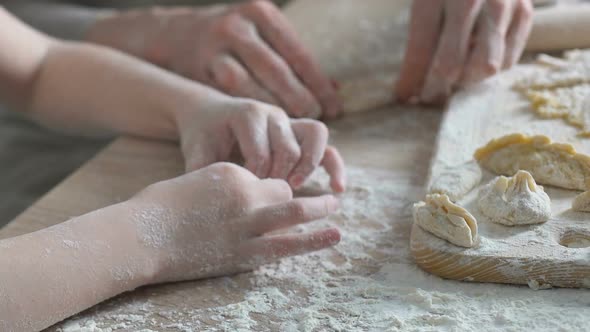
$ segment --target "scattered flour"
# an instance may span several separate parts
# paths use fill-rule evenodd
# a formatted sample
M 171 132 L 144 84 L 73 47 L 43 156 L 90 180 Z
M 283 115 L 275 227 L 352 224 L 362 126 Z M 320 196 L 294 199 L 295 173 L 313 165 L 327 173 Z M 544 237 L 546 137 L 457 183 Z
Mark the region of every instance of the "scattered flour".
M 346 131 L 350 137 L 379 137 L 403 146 L 415 153 L 416 160 L 407 160 L 415 169 L 404 173 L 391 164 L 392 172 L 349 166 L 347 170 L 349 182 L 348 191 L 341 196 L 341 211 L 326 220 L 300 226 L 296 230 L 321 228 L 336 223 L 343 233 L 343 240 L 335 248 L 282 260 L 278 263 L 264 266 L 253 272 L 233 277 L 145 288 L 101 304 L 49 330 L 62 332 L 177 331 L 482 331 L 590 331 L 590 292 L 586 290 L 560 289 L 534 291 L 525 286 L 482 284 L 444 280 L 426 273 L 415 266 L 410 255 L 409 238 L 412 221 L 411 205 L 424 196 L 424 187 L 429 165 L 426 156 L 431 156 L 440 115 L 436 112 L 396 109 L 372 123 Z M 364 36 L 359 45 L 351 43 L 351 47 L 366 49 L 362 52 L 339 51 L 322 67 L 330 69 L 359 64 L 362 72 L 388 67 L 397 68 L 403 55 L 403 44 L 407 12 L 395 19 L 382 23 L 360 20 L 355 23 Z M 334 29 L 316 30 L 302 36 L 305 41 L 321 40 L 324 48 L 335 49 L 331 38 Z M 321 13 L 328 22 L 352 16 L 346 6 L 333 6 L 330 11 Z M 328 186 L 326 174 L 314 174 L 309 193 L 323 193 Z M 168 239 L 154 237 L 145 240 L 157 246 Z M 379 152 L 390 153 L 385 143 L 371 147 Z M 341 122 L 357 121 L 352 117 Z
M 188 306 L 179 299 L 188 299 L 189 295 L 174 295 L 178 302 L 171 305 L 166 298 L 171 293 L 190 292 L 194 297 L 198 288 L 207 289 L 211 285 L 180 284 L 161 292 L 157 288 L 139 297 L 122 298 L 102 304 L 63 326 L 60 332 L 89 331 L 178 331 L 254 331 L 261 330 L 296 331 L 481 331 L 484 326 L 486 331 L 590 331 L 590 294 L 587 290 L 555 289 L 536 292 L 526 287 L 447 281 L 423 272 L 412 263 L 408 246 L 411 218 L 410 205 L 423 192 L 415 183 L 419 174 L 400 174 L 349 167 L 348 172 L 350 185 L 348 192 L 341 196 L 342 210 L 331 219 L 299 227 L 299 229 L 313 229 L 335 223 L 343 230 L 343 241 L 334 249 L 286 259 L 278 263 L 264 266 L 253 273 L 241 276 L 249 279 L 250 286 L 244 288 L 228 278 L 217 279 L 215 285 L 226 294 L 244 293 L 233 301 L 219 304 Z M 311 187 L 319 190 L 327 187 L 327 178 L 324 173 L 314 176 Z

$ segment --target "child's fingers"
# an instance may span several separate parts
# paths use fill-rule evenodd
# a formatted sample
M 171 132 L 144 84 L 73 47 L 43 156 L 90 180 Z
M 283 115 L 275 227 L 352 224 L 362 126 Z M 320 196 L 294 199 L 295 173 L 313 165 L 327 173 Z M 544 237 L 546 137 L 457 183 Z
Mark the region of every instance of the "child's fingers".
M 296 165 L 300 158 L 301 152 L 298 142 L 291 128 L 291 125 L 287 116 L 282 112 L 272 112 L 268 119 L 268 128 L 272 158 L 272 165 L 269 177 L 274 178 L 286 179 Z
M 248 241 L 242 250 L 243 254 L 256 259 L 256 264 L 263 264 L 271 262 L 284 257 L 302 254 L 330 247 L 338 243 L 341 238 L 340 231 L 336 228 L 329 228 L 308 233 L 296 234 L 286 234 L 280 235 L 259 237 Z
M 323 159 L 321 163 L 322 165 L 330 176 L 330 185 L 333 191 L 339 193 L 344 191 L 346 186 L 346 178 L 344 162 L 342 158 L 337 149 L 331 146 L 328 146 L 325 151 Z
M 244 108 L 236 113 L 238 114 L 231 124 L 231 128 L 238 142 L 240 149 L 245 161 L 245 167 L 252 172 L 259 178 L 267 178 L 271 165 L 271 155 L 269 143 L 267 124 L 267 113 L 260 109 L 261 106 L 257 103 L 245 103 Z
M 259 235 L 280 229 L 323 218 L 337 210 L 339 205 L 337 199 L 331 195 L 325 195 L 317 197 L 296 198 L 284 203 L 272 206 L 268 206 L 258 209 L 243 219 L 243 224 L 248 235 Z
M 305 180 L 319 165 L 324 155 L 327 144 L 329 133 L 327 127 L 322 123 L 317 121 L 304 119 L 292 120 L 291 124 L 295 135 L 301 146 L 301 156 L 296 166 L 289 176 L 288 182 L 292 187 L 297 188 L 301 186 Z

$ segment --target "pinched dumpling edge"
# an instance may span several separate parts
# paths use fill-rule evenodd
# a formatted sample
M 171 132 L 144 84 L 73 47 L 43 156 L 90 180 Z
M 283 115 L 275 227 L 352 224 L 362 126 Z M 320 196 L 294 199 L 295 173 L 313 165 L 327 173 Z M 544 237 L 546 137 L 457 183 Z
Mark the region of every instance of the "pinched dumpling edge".
M 532 175 L 528 171 L 520 170 L 512 177 L 498 176 L 481 189 L 479 195 L 477 203 L 481 213 L 489 218 L 494 222 L 509 226 L 535 224 L 547 222 L 551 215 L 551 202 L 549 197 L 545 192 L 542 186 L 537 185 Z M 518 205 L 513 202 L 522 203 L 523 197 L 533 204 Z
M 476 150 L 473 157 L 485 168 L 499 174 L 511 176 L 515 173 L 504 170 L 493 169 L 487 162 L 493 154 L 505 148 L 515 145 L 524 145 L 528 144 L 534 146 L 537 150 L 556 153 L 562 155 L 564 158 L 563 162 L 578 162 L 583 168 L 584 183 L 578 183 L 572 186 L 568 186 L 555 180 L 546 181 L 542 180 L 544 176 L 539 176 L 531 169 L 521 168 L 531 173 L 538 183 L 569 189 L 581 190 L 583 191 L 590 187 L 590 157 L 577 152 L 571 144 L 557 143 L 553 142 L 550 138 L 544 135 L 539 135 L 529 136 L 519 133 L 515 133 L 491 140 L 488 144 Z
M 455 245 L 465 247 L 472 247 L 476 242 L 478 232 L 477 221 L 467 210 L 451 201 L 446 194 L 427 194 L 425 200 L 414 204 L 413 213 L 414 222 L 424 230 Z

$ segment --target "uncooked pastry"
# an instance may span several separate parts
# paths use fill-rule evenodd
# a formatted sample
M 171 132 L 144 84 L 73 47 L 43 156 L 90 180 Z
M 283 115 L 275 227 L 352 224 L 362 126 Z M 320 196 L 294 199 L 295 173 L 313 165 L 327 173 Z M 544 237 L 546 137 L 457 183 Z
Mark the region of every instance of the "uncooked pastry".
M 543 118 L 563 118 L 569 123 L 581 129 L 580 135 L 585 136 L 590 136 L 590 112 L 587 111 L 590 107 L 590 84 L 584 83 L 571 86 L 548 89 L 538 89 L 540 90 L 531 89 L 524 91 L 525 96 L 529 99 L 532 107 L 536 114 Z
M 551 204 L 549 196 L 545 193 L 542 186 L 538 186 L 530 173 L 520 170 L 512 177 L 498 176 L 480 190 L 478 201 L 478 207 L 485 216 L 489 217 L 491 221 L 509 226 L 534 224 L 546 222 L 551 217 Z
M 575 197 L 572 203 L 572 210 L 582 212 L 590 212 L 590 191 L 585 191 Z
M 513 134 L 491 140 L 487 145 L 477 150 L 474 156 L 483 167 L 498 174 L 512 176 L 519 170 L 525 170 L 531 173 L 538 183 L 569 189 L 582 190 L 587 190 L 590 179 L 590 157 L 576 152 L 573 146 L 569 144 L 552 143 L 548 137 L 543 135 L 531 136 L 520 134 Z
M 477 237 L 477 221 L 467 210 L 451 202 L 448 196 L 443 194 L 430 194 L 426 196 L 425 200 L 414 204 L 413 212 L 414 222 L 423 229 L 431 233 L 456 245 L 464 247 L 471 247 L 475 244 Z
M 432 182 L 429 189 L 429 193 L 436 193 L 445 194 L 454 202 L 456 202 L 481 182 L 482 174 L 481 168 L 476 161 L 472 160 L 456 167 L 448 167 L 442 170 Z

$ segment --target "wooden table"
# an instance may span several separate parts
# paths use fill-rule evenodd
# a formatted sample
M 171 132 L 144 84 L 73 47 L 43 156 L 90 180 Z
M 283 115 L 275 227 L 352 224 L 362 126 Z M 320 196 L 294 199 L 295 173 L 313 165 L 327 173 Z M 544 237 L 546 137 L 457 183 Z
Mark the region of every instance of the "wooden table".
M 379 173 L 382 180 L 396 184 L 396 196 L 383 204 L 399 208 L 386 211 L 392 227 L 374 240 L 383 247 L 402 246 L 403 255 L 392 257 L 374 252 L 368 261 L 350 259 L 355 266 L 352 272 L 362 275 L 376 271 L 383 263 L 393 260 L 398 264 L 414 265 L 407 249 L 411 222 L 407 207 L 421 196 L 440 119 L 440 112 L 435 110 L 421 110 L 397 106 L 362 114 L 352 115 L 330 124 L 333 144 L 341 150 L 349 170 L 363 170 Z M 56 224 L 74 216 L 127 199 L 146 185 L 181 174 L 183 170 L 183 161 L 178 147 L 172 144 L 131 138 L 121 138 L 114 142 L 0 231 L 0 239 L 26 233 Z M 404 1 L 372 0 L 370 7 L 354 0 L 336 0 L 349 5 L 332 6 L 331 1 L 322 2 L 320 9 L 314 0 L 302 0 L 287 10 L 306 43 L 314 50 L 324 68 L 337 77 L 344 77 L 379 69 L 395 70 L 401 56 L 400 50 L 404 31 L 392 27 L 401 22 L 391 22 L 391 13 L 397 11 Z M 185 326 L 192 326 L 195 330 L 220 324 L 207 309 L 234 304 L 244 299 L 244 292 L 253 288 L 251 273 L 231 277 L 150 287 L 117 297 L 81 314 L 81 319 L 103 326 L 113 326 L 115 330 L 138 330 L 142 328 L 171 331 L 188 330 Z M 273 328 L 273 315 L 249 314 L 262 327 Z M 354 178 L 350 180 L 352 189 L 344 195 L 357 196 Z M 304 3 L 317 5 L 314 12 L 306 12 Z M 280 289 L 290 289 L 290 285 L 281 284 L 279 280 L 275 285 Z M 305 290 L 300 289 L 296 296 L 305 297 Z M 330 249 L 337 259 L 339 250 Z M 376 40 L 390 40 L 389 45 Z

